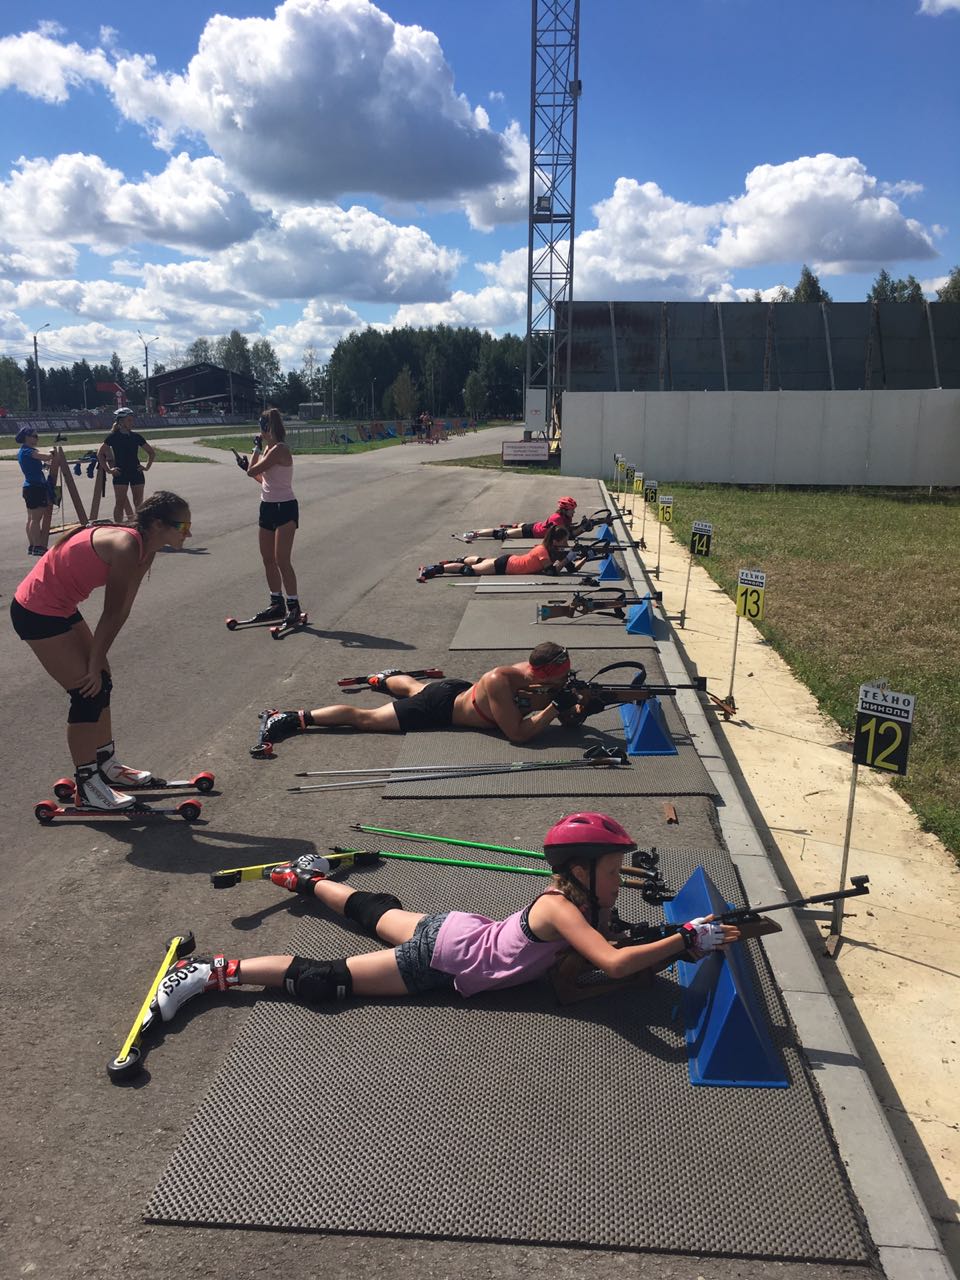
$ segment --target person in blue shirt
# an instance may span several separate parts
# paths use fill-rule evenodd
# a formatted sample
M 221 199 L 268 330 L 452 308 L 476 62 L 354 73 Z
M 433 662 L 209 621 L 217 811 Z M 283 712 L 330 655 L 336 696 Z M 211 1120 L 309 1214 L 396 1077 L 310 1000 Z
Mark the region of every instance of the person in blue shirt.
M 27 510 L 26 529 L 29 555 L 42 556 L 47 549 L 53 506 L 52 498 L 43 469 L 52 461 L 52 452 L 44 454 L 37 449 L 38 431 L 32 426 L 25 426 L 18 431 L 15 438 L 19 446 L 18 460 L 24 479 L 22 492 Z

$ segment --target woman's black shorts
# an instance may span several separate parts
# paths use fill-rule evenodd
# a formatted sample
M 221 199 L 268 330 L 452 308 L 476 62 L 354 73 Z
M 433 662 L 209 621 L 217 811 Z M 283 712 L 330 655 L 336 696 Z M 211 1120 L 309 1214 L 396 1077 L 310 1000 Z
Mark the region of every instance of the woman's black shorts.
M 504 575 L 508 573 L 508 563 L 512 557 L 508 553 L 495 558 L 494 563 L 494 571 L 496 575 Z
M 145 476 L 143 471 L 139 469 L 125 471 L 121 470 L 119 474 L 114 475 L 112 479 L 115 486 L 143 486 L 145 483 Z
M 269 531 L 274 531 L 292 521 L 296 527 L 299 527 L 299 508 L 297 499 L 277 503 L 261 502 L 259 514 L 259 527 Z
M 396 699 L 394 705 L 401 733 L 443 728 L 451 726 L 455 700 L 459 694 L 472 686 L 470 681 L 447 679 L 432 682 L 419 692 L 411 696 Z
M 40 509 L 52 505 L 52 500 L 46 483 L 27 484 L 23 488 L 23 497 L 28 510 Z
M 10 607 L 11 622 L 16 633 L 24 641 L 44 639 L 66 634 L 78 623 L 84 621 L 79 610 L 67 617 L 41 614 L 28 610 L 13 598 Z
M 535 536 L 533 523 L 522 523 L 520 527 L 523 538 L 531 538 Z

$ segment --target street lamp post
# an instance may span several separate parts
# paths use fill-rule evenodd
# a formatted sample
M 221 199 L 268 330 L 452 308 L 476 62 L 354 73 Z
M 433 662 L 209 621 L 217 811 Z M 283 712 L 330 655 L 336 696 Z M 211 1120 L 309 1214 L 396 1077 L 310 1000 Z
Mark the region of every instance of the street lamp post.
M 38 333 L 51 326 L 49 321 L 41 326 L 33 335 L 33 339 L 35 371 L 36 405 L 38 414 L 42 410 L 41 389 L 40 376 L 38 358 L 38 346 L 37 339 Z
M 87 393 L 86 388 L 90 379 L 88 378 L 83 379 L 82 387 L 84 410 L 86 412 L 88 408 L 87 401 Z
M 150 410 L 149 383 L 149 361 L 148 346 L 159 339 L 159 335 L 148 340 L 144 339 L 140 330 L 138 328 L 137 333 L 144 347 L 145 357 L 145 407 L 148 414 Z
M 374 391 L 376 379 L 374 376 L 371 381 L 371 389 L 370 412 L 371 419 L 375 418 L 374 399 Z

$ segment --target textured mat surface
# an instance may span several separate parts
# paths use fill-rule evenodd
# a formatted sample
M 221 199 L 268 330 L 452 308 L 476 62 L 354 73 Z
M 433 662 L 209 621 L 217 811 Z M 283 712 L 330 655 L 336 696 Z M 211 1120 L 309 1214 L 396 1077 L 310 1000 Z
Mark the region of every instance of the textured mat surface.
M 688 1084 L 682 1030 L 675 1017 L 680 991 L 668 975 L 641 993 L 614 993 L 560 1009 L 545 983 L 465 1001 L 456 996 L 359 1003 L 322 1013 L 273 997 L 253 1010 L 150 1200 L 145 1217 L 156 1222 L 556 1244 L 859 1263 L 868 1253 L 839 1161 L 758 949 L 758 988 L 792 1084 L 785 1091 L 694 1088 Z M 366 888 L 397 893 L 412 910 L 470 909 L 501 917 L 531 900 L 530 878 L 396 863 L 357 878 Z M 377 945 L 348 935 L 338 922 L 311 917 L 300 924 L 292 949 L 324 959 L 372 949 Z M 729 899 L 742 902 L 729 859 L 718 850 L 661 852 L 667 878 L 681 880 L 698 864 L 704 865 Z M 657 913 L 625 889 L 619 906 L 625 918 L 652 918 Z M 715 1158 L 690 1162 L 691 1149 L 715 1142 Z
M 385 799 L 460 797 L 511 797 L 554 796 L 582 802 L 584 797 L 619 796 L 716 796 L 715 786 L 692 745 L 680 741 L 677 755 L 637 757 L 626 768 L 553 769 L 431 780 L 419 779 L 388 784 L 381 793 Z M 483 764 L 493 761 L 508 763 L 526 759 L 544 761 L 577 758 L 594 742 L 621 747 L 626 739 L 616 711 L 592 719 L 597 730 L 555 744 L 553 738 L 533 755 L 528 748 L 490 737 L 484 740 Z M 459 765 L 478 762 L 477 739 L 466 731 L 450 731 L 407 735 L 397 763 L 402 766 L 429 764 L 441 760 Z
M 577 619 L 555 619 L 541 623 L 536 622 L 537 605 L 549 597 L 532 598 L 527 594 L 476 596 L 470 599 L 458 628 L 449 646 L 450 650 L 490 650 L 513 646 L 528 651 L 540 643 L 550 640 L 566 646 L 581 646 L 596 649 L 622 649 L 628 652 L 656 648 L 657 638 L 627 635 L 624 621 L 592 615 Z M 565 592 L 558 592 L 561 599 Z

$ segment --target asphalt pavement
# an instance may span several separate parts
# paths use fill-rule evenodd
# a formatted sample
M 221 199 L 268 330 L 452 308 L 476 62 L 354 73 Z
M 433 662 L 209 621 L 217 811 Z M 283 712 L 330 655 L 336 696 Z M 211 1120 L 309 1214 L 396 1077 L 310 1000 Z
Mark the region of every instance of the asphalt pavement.
M 175 777 L 210 768 L 218 778 L 199 823 L 38 826 L 32 808 L 70 768 L 62 730 L 67 703 L 8 625 L 0 634 L 7 735 L 1 750 L 6 818 L 2 858 L 0 1021 L 6 1102 L 0 1137 L 0 1276 L 82 1277 L 253 1275 L 390 1277 L 406 1266 L 425 1277 L 578 1277 L 639 1276 L 811 1280 L 872 1274 L 856 1268 L 431 1241 L 301 1235 L 145 1226 L 141 1210 L 255 998 L 244 994 L 189 1011 L 158 1040 L 137 1087 L 117 1088 L 108 1081 L 104 1064 L 117 1052 L 170 934 L 192 928 L 200 950 L 244 955 L 287 951 L 302 903 L 263 884 L 215 894 L 207 878 L 217 868 L 298 855 L 341 841 L 352 822 L 383 817 L 377 792 L 289 796 L 293 770 L 330 765 L 361 767 L 395 760 L 401 739 L 321 734 L 283 744 L 272 763 L 249 759 L 259 709 L 265 706 L 310 706 L 339 699 L 336 677 L 396 666 L 438 665 L 456 676 L 458 657 L 447 648 L 470 594 L 449 583 L 416 584 L 418 563 L 462 550 L 448 534 L 475 522 L 537 515 L 564 491 L 598 506 L 597 482 L 427 467 L 422 463 L 496 449 L 517 430 L 500 429 L 430 447 L 410 445 L 353 457 L 298 458 L 295 481 L 303 518 L 293 554 L 310 628 L 275 644 L 265 630 L 229 634 L 223 619 L 251 614 L 266 602 L 256 534 L 257 492 L 227 454 L 222 464 L 157 464 L 147 489 L 172 488 L 191 501 L 194 534 L 184 553 L 160 554 L 111 653 L 115 734 L 123 761 Z M 17 467 L 0 463 L 7 500 L 0 516 L 0 591 L 7 602 L 27 569 Z M 465 836 L 484 831 L 490 809 L 480 800 L 401 802 L 388 816 Z M 375 1063 L 369 1081 L 263 1080 L 264 1107 L 336 1106 L 340 1091 L 375 1087 Z M 518 807 L 512 835 L 518 845 L 542 837 L 546 811 L 526 802 Z M 656 1152 L 641 1152 L 652 1177 L 656 1177 Z M 95 622 L 100 602 L 94 597 L 84 611 Z

